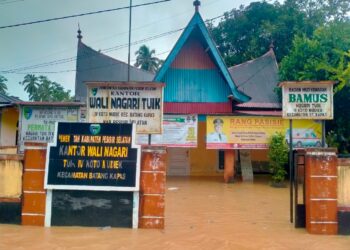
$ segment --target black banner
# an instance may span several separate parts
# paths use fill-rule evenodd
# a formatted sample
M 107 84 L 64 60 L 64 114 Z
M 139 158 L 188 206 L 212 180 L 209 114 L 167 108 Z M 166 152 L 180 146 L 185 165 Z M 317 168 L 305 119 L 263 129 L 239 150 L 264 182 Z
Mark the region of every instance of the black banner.
M 138 167 L 138 148 L 132 148 L 132 124 L 111 124 L 89 123 L 58 123 L 58 128 L 56 138 L 56 146 L 50 147 L 49 156 L 49 162 L 47 172 L 47 188 L 54 189 L 109 190 L 136 190 L 136 178 Z

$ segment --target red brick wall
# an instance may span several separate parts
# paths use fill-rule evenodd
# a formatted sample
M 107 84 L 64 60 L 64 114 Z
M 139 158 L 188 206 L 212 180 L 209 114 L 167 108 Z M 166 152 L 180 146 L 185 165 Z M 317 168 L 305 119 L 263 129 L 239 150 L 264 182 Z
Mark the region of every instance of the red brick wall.
M 337 234 L 338 229 L 337 214 L 337 160 L 336 151 L 333 149 L 308 149 L 306 152 L 306 173 L 305 177 L 306 193 L 306 228 L 309 233 L 316 234 Z
M 164 228 L 165 220 L 164 214 L 165 204 L 165 195 L 166 173 L 166 151 L 164 147 L 143 147 L 142 150 L 141 171 L 140 186 L 139 217 L 139 228 L 151 228 L 160 229 Z
M 24 155 L 24 163 L 23 186 L 22 215 L 22 225 L 27 225 L 44 226 L 45 216 L 46 192 L 44 188 L 45 163 L 46 161 L 46 144 L 30 143 L 26 143 L 26 147 Z

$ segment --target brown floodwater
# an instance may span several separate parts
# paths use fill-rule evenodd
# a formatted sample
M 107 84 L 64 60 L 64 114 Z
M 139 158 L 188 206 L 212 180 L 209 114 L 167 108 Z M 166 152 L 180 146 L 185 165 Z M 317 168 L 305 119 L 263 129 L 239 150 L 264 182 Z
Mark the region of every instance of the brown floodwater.
M 239 182 L 224 184 L 221 178 L 186 178 L 175 177 L 167 179 L 166 204 L 165 208 L 166 220 L 165 230 L 112 228 L 62 227 L 53 227 L 49 228 L 0 224 L 0 250 L 15 249 L 138 249 L 146 250 L 162 249 L 166 250 L 179 249 L 277 249 L 315 249 L 350 250 L 350 236 L 336 236 L 314 235 L 308 234 L 305 229 L 296 229 L 289 221 L 289 188 L 273 188 L 269 186 L 266 180 L 259 180 L 255 179 L 254 183 L 244 182 Z

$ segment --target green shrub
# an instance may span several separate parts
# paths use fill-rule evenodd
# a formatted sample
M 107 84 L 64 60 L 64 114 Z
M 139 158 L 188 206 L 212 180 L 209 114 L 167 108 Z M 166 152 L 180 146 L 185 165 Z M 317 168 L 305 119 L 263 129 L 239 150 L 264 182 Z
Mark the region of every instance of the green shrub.
M 280 183 L 284 181 L 287 173 L 285 169 L 285 166 L 288 161 L 288 146 L 285 139 L 284 135 L 281 133 L 276 133 L 270 137 L 268 145 L 269 145 L 269 150 L 268 154 L 269 162 L 269 167 L 272 174 L 272 182 L 275 183 Z

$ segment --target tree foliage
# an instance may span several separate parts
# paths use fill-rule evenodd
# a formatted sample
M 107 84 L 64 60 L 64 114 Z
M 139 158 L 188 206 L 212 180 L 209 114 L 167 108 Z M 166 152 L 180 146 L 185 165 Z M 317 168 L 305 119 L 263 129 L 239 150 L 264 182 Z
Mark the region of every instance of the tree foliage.
M 50 81 L 46 76 L 40 76 L 38 77 L 32 74 L 27 74 L 22 82 L 18 83 L 24 86 L 24 90 L 28 93 L 30 101 L 70 101 L 73 99 L 70 95 L 70 90 L 65 90 L 59 83 Z
M 345 86 L 342 90 L 335 93 L 334 98 L 334 119 L 326 122 L 327 138 L 327 142 L 328 146 L 334 147 L 338 148 L 339 153 L 350 154 L 350 119 L 349 121 L 350 113 L 349 103 L 350 91 L 350 86 Z
M 7 88 L 6 81 L 7 83 L 7 78 L 3 77 L 5 76 L 0 75 L 0 93 L 3 94 L 7 94 Z
M 346 20 L 346 14 L 350 9 L 350 5 L 348 0 L 327 0 L 323 1 L 317 0 L 285 0 L 283 4 L 276 2 L 271 4 L 264 1 L 260 2 L 254 2 L 245 7 L 243 6 L 225 13 L 223 18 L 216 27 L 211 23 L 209 27 L 221 53 L 225 60 L 227 65 L 230 66 L 244 62 L 260 56 L 267 51 L 271 43 L 273 43 L 278 62 L 280 62 L 284 56 L 288 55 L 293 44 L 293 40 L 296 35 L 307 38 L 313 35 L 314 31 L 319 27 L 330 21 L 342 21 Z
M 315 30 L 314 34 L 309 39 L 305 36 L 296 36 L 293 41 L 293 45 L 290 54 L 284 57 L 280 65 L 280 80 L 335 80 L 341 83 L 335 88 L 338 91 L 348 84 L 350 79 L 350 52 L 350 24 L 349 20 L 344 22 L 331 22 Z
M 344 153 L 350 152 L 350 146 L 348 142 L 350 141 L 350 120 L 347 118 L 350 117 L 350 109 L 347 107 L 350 100 L 350 21 L 338 21 L 336 22 L 330 22 L 316 30 L 312 37 L 308 38 L 304 36 L 297 36 L 293 41 L 293 46 L 289 55 L 284 58 L 280 65 L 280 80 L 333 80 L 337 82 L 334 89 L 334 120 L 326 122 L 326 128 L 328 135 L 328 145 L 338 147 L 339 152 Z
M 270 170 L 272 174 L 272 180 L 274 183 L 278 183 L 283 182 L 287 173 L 285 166 L 288 161 L 288 148 L 284 135 L 281 133 L 274 133 L 269 139 L 268 146 L 269 144 L 269 149 L 268 153 L 269 163 Z
M 154 73 L 157 71 L 161 64 L 161 60 L 154 56 L 155 55 L 155 51 L 154 49 L 150 50 L 148 46 L 144 45 L 143 45 L 135 52 L 136 58 L 136 63 L 133 65 L 147 71 Z

